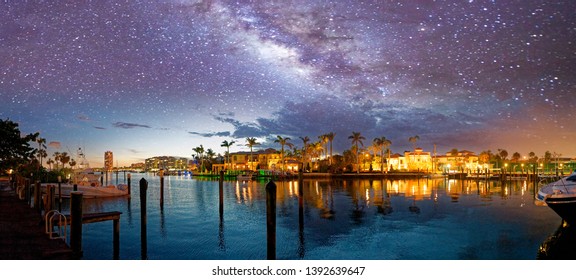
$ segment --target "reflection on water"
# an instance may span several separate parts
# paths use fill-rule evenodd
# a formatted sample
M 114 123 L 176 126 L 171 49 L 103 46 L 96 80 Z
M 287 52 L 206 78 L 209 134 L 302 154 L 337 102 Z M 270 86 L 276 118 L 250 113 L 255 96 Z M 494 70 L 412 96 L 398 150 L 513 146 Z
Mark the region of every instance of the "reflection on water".
M 277 258 L 282 259 L 534 259 L 543 241 L 557 228 L 560 219 L 551 209 L 534 204 L 535 185 L 520 181 L 507 182 L 433 179 L 407 180 L 340 180 L 310 180 L 277 182 Z M 159 177 L 133 173 L 132 179 L 143 176 L 148 180 L 147 255 L 149 259 L 266 259 L 266 228 L 265 181 L 253 181 L 247 182 L 225 181 L 223 187 L 224 210 L 219 212 L 219 192 L 218 181 L 193 179 L 189 177 L 166 177 L 163 208 L 159 202 Z M 92 199 L 84 202 L 84 212 L 121 211 L 120 259 L 138 259 L 140 255 L 140 207 L 138 186 L 132 185 L 132 198 Z M 83 244 L 85 259 L 110 259 L 112 255 L 111 226 L 104 223 L 85 225 Z
M 564 222 L 562 222 L 556 231 L 543 242 L 539 249 L 537 257 L 538 259 L 547 260 L 576 260 L 576 228 L 573 226 L 571 226 Z

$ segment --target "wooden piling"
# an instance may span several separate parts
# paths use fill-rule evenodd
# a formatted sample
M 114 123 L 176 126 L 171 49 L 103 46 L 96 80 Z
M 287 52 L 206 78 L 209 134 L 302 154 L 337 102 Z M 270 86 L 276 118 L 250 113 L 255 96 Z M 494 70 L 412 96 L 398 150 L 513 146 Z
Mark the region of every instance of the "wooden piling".
M 147 198 L 146 196 L 148 185 L 148 183 L 143 177 L 140 181 L 140 187 L 141 221 L 141 260 L 147 260 L 147 219 L 146 202 Z
M 276 193 L 277 185 L 271 180 L 266 186 L 266 206 L 267 228 L 267 260 L 276 260 Z
M 113 258 L 114 260 L 118 260 L 119 258 L 119 253 L 120 241 L 119 243 L 120 237 L 120 223 L 119 219 L 114 219 L 113 222 Z
M 131 175 L 130 172 L 127 176 L 127 183 L 128 191 L 128 195 L 131 195 Z
M 36 209 L 39 213 L 41 210 L 41 196 L 40 183 L 41 182 L 37 181 L 36 182 L 34 185 L 34 209 Z
M 164 201 L 164 172 L 162 169 L 160 172 L 160 206 L 163 207 Z
M 222 218 L 223 213 L 224 209 L 224 204 L 223 199 L 224 201 L 223 191 L 224 173 L 224 171 L 222 170 L 220 171 L 219 184 L 219 207 L 220 217 Z
M 30 179 L 24 179 L 24 181 L 23 183 L 25 187 L 25 198 L 28 205 L 29 207 L 31 204 L 31 190 Z
M 46 200 L 45 213 L 47 213 L 53 209 L 54 205 L 54 186 L 52 185 L 48 185 L 46 189 Z
M 61 180 L 59 175 L 58 180 L 58 195 L 59 201 L 58 206 L 58 210 L 61 214 L 62 210 L 62 205 L 63 199 L 62 201 L 62 197 Z
M 79 260 L 82 256 L 82 228 L 83 220 L 82 222 L 83 214 L 82 210 L 83 198 L 83 192 L 71 192 L 70 219 L 70 245 L 73 252 L 73 256 Z

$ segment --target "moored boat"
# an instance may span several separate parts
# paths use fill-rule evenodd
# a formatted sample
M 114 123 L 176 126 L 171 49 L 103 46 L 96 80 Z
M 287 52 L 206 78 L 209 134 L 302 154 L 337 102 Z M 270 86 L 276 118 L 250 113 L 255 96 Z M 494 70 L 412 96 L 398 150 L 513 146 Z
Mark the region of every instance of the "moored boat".
M 102 185 L 101 181 L 102 174 L 96 174 L 90 169 L 85 169 L 80 171 L 76 171 L 71 179 L 71 181 L 67 183 L 61 183 L 59 187 L 57 183 L 46 183 L 42 184 L 42 191 L 45 192 L 48 186 L 54 186 L 55 195 L 59 195 L 60 190 L 62 192 L 61 196 L 70 196 L 70 194 L 74 189 L 74 185 L 76 185 L 76 190 L 83 192 L 83 197 L 87 198 L 110 197 L 125 196 L 129 195 L 128 186 L 124 184 L 112 185 Z
M 568 176 L 554 182 L 547 184 L 540 188 L 537 195 L 537 199 L 545 202 L 547 206 L 557 213 L 559 216 L 570 224 L 574 225 L 576 221 L 576 172 L 574 172 Z
M 253 179 L 254 177 L 254 173 L 250 172 L 246 172 L 248 173 L 244 173 L 237 175 L 237 180 L 240 181 L 249 181 Z

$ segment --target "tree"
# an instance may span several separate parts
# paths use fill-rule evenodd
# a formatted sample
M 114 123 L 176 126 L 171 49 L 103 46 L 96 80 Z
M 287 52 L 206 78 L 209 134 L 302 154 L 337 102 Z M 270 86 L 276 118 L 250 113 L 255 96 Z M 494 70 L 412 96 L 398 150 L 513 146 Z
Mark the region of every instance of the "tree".
M 227 149 L 228 162 L 229 164 L 231 163 L 230 158 L 230 154 L 229 150 L 230 146 L 231 146 L 236 142 L 234 141 L 230 141 L 230 142 L 226 140 L 224 140 L 221 145 L 222 147 L 226 147 Z
M 531 163 L 536 163 L 538 160 L 538 158 L 534 152 L 531 152 L 527 155 L 529 156 L 529 160 L 527 160 Z
M 204 162 L 203 155 L 205 150 L 204 149 L 203 145 L 201 145 L 193 149 L 193 151 L 196 152 L 196 156 L 197 160 L 200 160 L 201 168 L 201 172 L 203 172 L 204 168 Z
M 275 143 L 279 143 L 281 146 L 281 153 L 282 171 L 286 170 L 285 169 L 284 154 L 284 147 L 287 146 L 292 149 L 293 145 L 294 144 L 287 142 L 291 140 L 289 137 L 285 137 L 285 138 L 279 135 L 277 135 L 277 139 L 274 140 Z
M 46 150 L 47 146 L 45 144 L 47 139 L 39 137 L 35 140 L 38 144 L 38 156 L 40 159 L 40 166 L 42 167 L 44 157 L 47 157 L 47 153 Z
M 56 169 L 58 170 L 59 169 L 59 165 L 58 163 L 60 162 L 61 158 L 61 153 L 59 152 L 54 152 L 53 155 L 54 157 L 54 161 L 56 165 Z
M 330 147 L 330 152 L 329 165 L 332 165 L 333 163 L 332 156 L 333 158 L 333 141 L 335 137 L 336 134 L 333 132 L 328 132 L 330 133 L 326 134 L 326 137 L 329 143 Z
M 362 133 L 358 132 L 352 132 L 352 135 L 349 136 L 348 139 L 351 139 L 352 144 L 355 149 L 356 158 L 357 164 L 357 173 L 359 173 L 360 164 L 359 163 L 359 157 L 358 152 L 359 154 L 359 148 L 358 144 L 361 144 L 359 145 L 363 146 L 363 144 L 362 140 L 365 140 L 365 137 L 360 134 Z
M 48 158 L 47 163 L 48 165 L 49 163 L 50 169 L 51 171 L 52 169 L 52 164 L 56 162 L 51 158 Z
M 491 157 L 491 152 L 489 149 L 488 151 L 484 151 L 480 153 L 479 158 L 480 163 L 485 164 L 489 162 Z
M 500 153 L 498 153 L 502 160 L 505 161 L 507 158 L 508 154 L 507 150 L 503 149 L 498 149 L 498 152 Z
M 381 166 L 382 172 L 383 174 L 386 169 L 387 171 L 387 166 L 385 169 L 384 167 L 384 153 L 387 149 L 392 143 L 390 140 L 383 136 L 379 138 L 375 138 L 373 141 L 373 143 L 377 144 L 375 145 L 380 148 L 381 156 Z
M 10 169 L 17 169 L 20 165 L 29 161 L 33 158 L 36 151 L 34 148 L 30 147 L 30 142 L 36 141 L 39 133 L 31 134 L 22 137 L 17 123 L 13 122 L 8 119 L 4 120 L 0 120 L 0 171 L 4 171 Z
M 65 165 L 69 162 L 71 158 L 70 157 L 67 153 L 68 152 L 62 152 L 60 155 L 60 161 L 62 164 L 62 168 L 65 168 Z
M 208 160 L 209 165 L 207 169 L 212 170 L 212 166 L 214 159 L 214 158 L 216 155 L 216 153 L 210 148 L 209 147 L 206 151 L 206 157 Z
M 521 158 L 521 157 L 520 153 L 516 152 L 514 152 L 511 159 L 514 162 L 518 162 Z
M 417 141 L 421 138 L 417 135 L 413 136 L 408 138 L 410 139 L 408 139 L 411 144 L 412 142 L 414 153 L 416 149 L 416 145 Z
M 300 138 L 303 142 L 302 155 L 302 159 L 303 169 L 306 162 L 307 157 L 308 143 L 310 140 L 308 136 L 303 136 L 305 137 L 300 137 Z
M 322 149 L 324 150 L 325 158 L 327 158 L 327 156 L 328 150 L 326 145 L 328 144 L 328 139 L 327 134 L 323 134 L 323 135 L 318 136 L 318 139 L 322 146 L 326 148 Z
M 256 138 L 252 137 L 247 137 L 246 140 L 247 142 L 246 147 L 247 145 L 250 149 L 250 160 L 247 162 L 253 162 L 253 147 L 257 145 L 260 145 L 260 143 L 258 143 Z M 253 168 L 252 164 L 251 163 L 249 169 L 252 170 Z

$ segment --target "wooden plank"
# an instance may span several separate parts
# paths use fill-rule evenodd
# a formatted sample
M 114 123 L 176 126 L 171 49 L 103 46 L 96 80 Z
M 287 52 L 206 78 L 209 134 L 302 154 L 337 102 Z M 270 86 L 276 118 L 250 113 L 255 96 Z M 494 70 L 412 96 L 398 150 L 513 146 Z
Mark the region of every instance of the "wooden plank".
M 122 213 L 117 211 L 112 211 L 114 212 L 91 213 L 83 215 L 82 220 L 82 224 L 92 223 L 111 220 L 119 220 Z
M 92 213 L 84 214 L 82 217 L 82 224 L 94 223 L 99 222 L 113 220 L 119 220 L 122 213 L 123 212 L 113 211 L 114 212 L 110 212 Z M 70 215 L 65 215 L 68 224 L 70 224 Z M 55 223 L 56 226 L 59 223 Z

